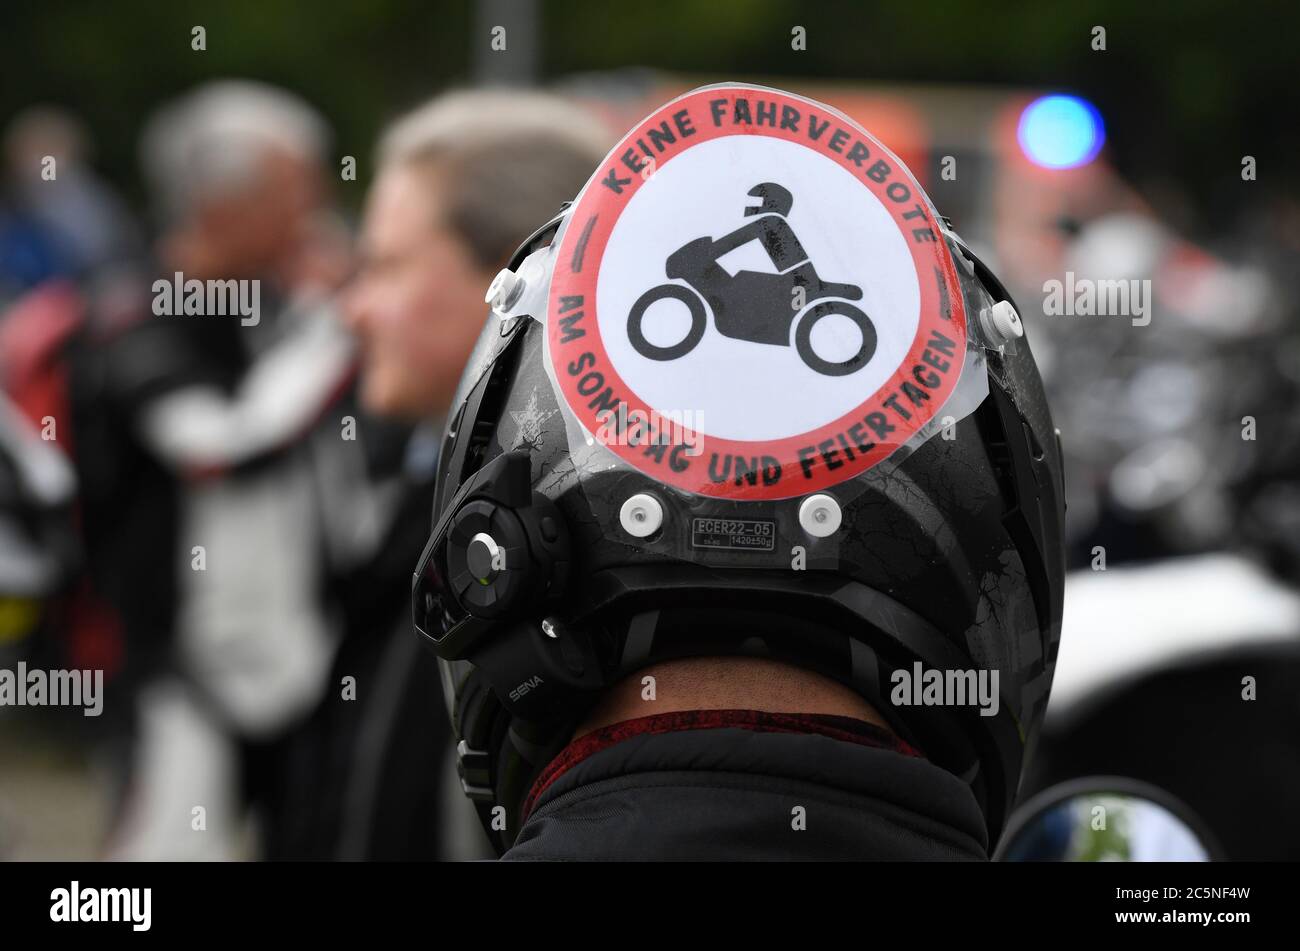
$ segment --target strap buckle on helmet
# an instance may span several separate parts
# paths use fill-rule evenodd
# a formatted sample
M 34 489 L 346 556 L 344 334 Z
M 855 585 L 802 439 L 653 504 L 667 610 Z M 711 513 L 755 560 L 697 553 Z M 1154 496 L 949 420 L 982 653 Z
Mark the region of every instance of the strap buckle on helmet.
M 460 740 L 456 748 L 458 772 L 464 794 L 470 799 L 481 802 L 495 802 L 495 794 L 492 787 L 490 772 L 490 754 L 486 751 L 470 748 L 465 740 Z

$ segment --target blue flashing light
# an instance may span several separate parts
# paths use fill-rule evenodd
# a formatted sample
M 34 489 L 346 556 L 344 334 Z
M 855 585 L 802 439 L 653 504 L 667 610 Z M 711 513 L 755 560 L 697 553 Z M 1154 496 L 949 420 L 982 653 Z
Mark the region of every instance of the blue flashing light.
M 1079 97 L 1067 95 L 1050 95 L 1039 98 L 1026 107 L 1020 118 L 1017 135 L 1020 146 L 1026 157 L 1040 166 L 1053 169 L 1074 168 L 1092 161 L 1097 155 L 1105 141 L 1104 125 L 1099 112 L 1091 103 Z

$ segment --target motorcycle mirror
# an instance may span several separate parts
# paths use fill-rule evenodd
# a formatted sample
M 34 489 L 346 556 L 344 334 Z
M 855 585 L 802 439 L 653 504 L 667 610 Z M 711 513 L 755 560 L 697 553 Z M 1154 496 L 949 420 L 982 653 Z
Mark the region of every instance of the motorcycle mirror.
M 1223 858 L 1212 837 L 1199 818 L 1183 802 L 1153 785 L 1122 777 L 1089 777 L 1062 783 L 1032 797 L 1013 812 L 993 857 L 995 861 L 1128 862 L 1167 861 L 1205 862 Z

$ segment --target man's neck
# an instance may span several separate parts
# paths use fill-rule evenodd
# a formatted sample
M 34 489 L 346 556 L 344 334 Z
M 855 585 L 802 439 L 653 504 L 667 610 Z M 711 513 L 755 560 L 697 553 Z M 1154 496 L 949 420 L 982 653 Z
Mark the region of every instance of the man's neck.
M 822 675 L 768 659 L 745 657 L 708 657 L 666 661 L 646 667 L 615 685 L 596 705 L 574 734 L 575 738 L 610 724 L 650 715 L 695 710 L 743 709 L 775 713 L 836 715 L 858 719 L 889 729 L 888 724 L 868 702 L 850 689 Z

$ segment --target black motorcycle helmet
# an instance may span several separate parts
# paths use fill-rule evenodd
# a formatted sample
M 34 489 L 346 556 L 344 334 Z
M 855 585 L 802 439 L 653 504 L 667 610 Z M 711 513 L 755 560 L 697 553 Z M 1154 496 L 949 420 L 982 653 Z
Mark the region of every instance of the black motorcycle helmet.
M 1041 724 L 1057 653 L 1063 584 L 1061 451 L 1036 367 L 1008 292 L 955 235 L 899 159 L 846 116 L 811 100 L 763 87 L 726 83 L 689 92 L 645 119 L 614 148 L 573 203 L 529 239 L 487 293 L 492 309 L 453 406 L 440 458 L 433 533 L 412 583 L 415 627 L 439 655 L 463 782 L 499 850 L 514 842 L 528 789 L 606 687 L 653 662 L 688 656 L 757 655 L 820 672 L 856 690 L 931 761 L 968 781 L 996 840 L 1014 798 L 1024 757 Z M 908 705 L 901 677 L 925 671 L 987 673 L 998 687 L 996 712 L 961 703 Z

